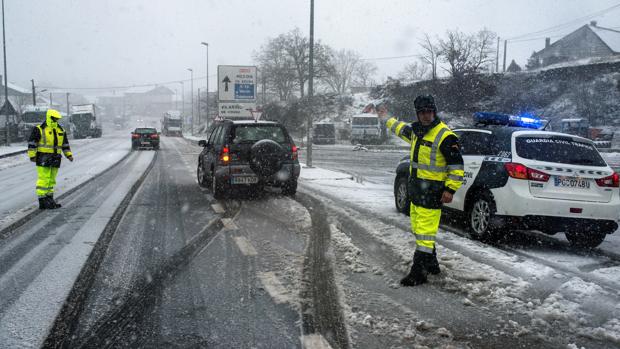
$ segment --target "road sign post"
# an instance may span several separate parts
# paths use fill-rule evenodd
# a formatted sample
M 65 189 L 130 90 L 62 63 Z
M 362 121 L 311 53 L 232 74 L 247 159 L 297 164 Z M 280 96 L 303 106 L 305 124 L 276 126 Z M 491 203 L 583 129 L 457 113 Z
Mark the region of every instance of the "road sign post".
M 237 118 L 248 119 L 252 118 L 252 114 L 249 110 L 256 110 L 257 71 L 256 66 L 240 66 L 218 65 L 218 113 L 220 118 Z

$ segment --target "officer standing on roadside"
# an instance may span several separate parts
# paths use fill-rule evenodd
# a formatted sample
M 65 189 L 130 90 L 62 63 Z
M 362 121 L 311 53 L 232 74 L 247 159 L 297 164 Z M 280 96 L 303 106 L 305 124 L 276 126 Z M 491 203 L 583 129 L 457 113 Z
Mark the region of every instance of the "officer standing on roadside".
M 411 124 L 400 122 L 395 118 L 388 118 L 385 104 L 378 106 L 377 112 L 382 121 L 386 121 L 386 127 L 402 139 L 411 144 L 410 157 L 410 174 L 408 184 L 408 195 L 411 202 L 410 215 L 412 231 L 416 238 L 416 249 L 411 270 L 400 282 L 402 286 L 415 286 L 426 282 L 428 273 L 439 274 L 440 270 L 436 255 L 435 240 L 440 221 L 442 204 L 451 202 L 454 194 L 462 184 L 464 172 L 463 161 L 460 151 L 457 136 L 437 116 L 437 109 L 433 98 L 430 94 L 416 97 L 414 104 L 418 121 Z
M 31 161 L 36 163 L 38 178 L 36 184 L 36 193 L 38 197 L 40 209 L 53 209 L 60 208 L 61 205 L 55 202 L 53 197 L 57 174 L 61 163 L 62 153 L 71 161 L 74 161 L 65 130 L 57 123 L 63 116 L 56 110 L 52 109 L 48 109 L 46 115 L 46 120 L 40 125 L 34 127 L 29 139 L 28 146 L 28 155 Z

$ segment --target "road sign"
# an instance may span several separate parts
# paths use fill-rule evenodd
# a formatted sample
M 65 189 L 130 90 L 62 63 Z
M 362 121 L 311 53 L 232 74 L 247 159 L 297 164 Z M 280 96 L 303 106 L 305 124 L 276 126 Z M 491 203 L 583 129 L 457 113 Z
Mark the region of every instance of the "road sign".
M 256 103 L 256 94 L 257 70 L 255 66 L 238 66 L 218 65 L 218 98 L 219 102 Z
M 224 119 L 229 118 L 252 118 L 252 114 L 251 110 L 256 110 L 256 103 L 251 103 L 219 102 L 219 116 Z

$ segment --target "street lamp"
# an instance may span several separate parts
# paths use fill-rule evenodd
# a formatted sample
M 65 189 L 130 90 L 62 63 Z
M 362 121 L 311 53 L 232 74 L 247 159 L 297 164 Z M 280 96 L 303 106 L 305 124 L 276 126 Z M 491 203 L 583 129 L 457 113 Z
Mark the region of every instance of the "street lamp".
M 181 87 L 182 107 L 182 111 L 181 115 L 182 115 L 184 119 L 185 116 L 184 112 L 185 113 L 184 109 L 185 105 L 184 100 L 184 83 L 183 81 L 179 81 L 180 85 L 181 83 Z
M 206 47 L 206 101 L 206 125 L 205 130 L 208 129 L 209 123 L 209 44 L 205 42 L 200 43 Z
M 2 0 L 2 23 L 3 45 L 4 67 L 4 89 L 5 105 L 9 103 L 8 98 L 8 88 L 7 67 L 6 54 L 5 21 L 4 0 Z M 6 145 L 9 146 L 10 144 L 9 118 L 9 115 L 5 115 L 6 119 L 5 121 L 6 139 Z
M 190 94 L 191 96 L 191 108 L 192 128 L 192 134 L 194 134 L 194 127 L 195 123 L 194 118 L 194 110 L 193 91 L 193 70 L 192 68 L 188 68 L 186 69 L 190 72 L 191 90 Z

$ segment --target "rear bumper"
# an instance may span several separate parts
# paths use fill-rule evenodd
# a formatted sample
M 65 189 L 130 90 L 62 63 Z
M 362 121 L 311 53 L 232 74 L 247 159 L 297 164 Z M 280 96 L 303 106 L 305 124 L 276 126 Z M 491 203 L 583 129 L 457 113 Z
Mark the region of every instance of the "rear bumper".
M 498 216 L 495 223 L 501 226 L 509 227 L 515 229 L 539 230 L 547 233 L 551 233 L 571 231 L 594 232 L 604 232 L 610 234 L 616 231 L 618 227 L 618 223 L 613 220 L 596 219 L 574 218 L 559 217 L 553 216 L 529 215 L 521 217 L 511 216 Z
M 282 164 L 282 168 L 275 174 L 267 177 L 259 176 L 247 165 L 233 165 L 217 167 L 215 175 L 220 183 L 225 183 L 228 185 L 241 187 L 251 185 L 257 185 L 255 184 L 232 184 L 232 177 L 244 177 L 253 176 L 258 177 L 258 184 L 271 185 L 279 186 L 291 180 L 297 180 L 300 174 L 300 167 L 299 163 L 291 164 Z
M 157 141 L 152 140 L 150 141 L 132 141 L 132 147 L 137 148 L 151 148 L 158 147 L 160 143 L 158 139 Z M 141 144 L 143 143 L 149 143 L 147 144 Z
M 507 185 L 501 188 L 491 189 L 497 205 L 497 215 L 515 216 L 519 217 L 534 216 L 556 217 L 566 219 L 580 219 L 618 221 L 620 217 L 620 195 L 617 189 L 612 193 L 610 202 L 600 202 L 573 200 L 554 199 L 534 197 L 529 191 L 527 181 L 521 181 L 522 183 Z

